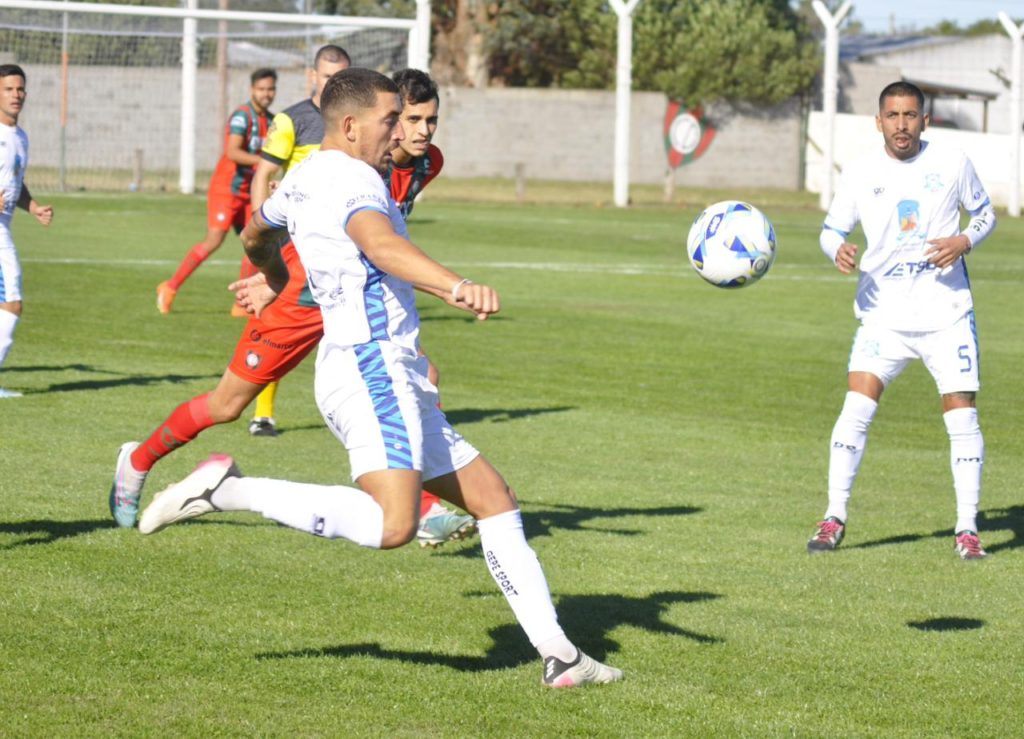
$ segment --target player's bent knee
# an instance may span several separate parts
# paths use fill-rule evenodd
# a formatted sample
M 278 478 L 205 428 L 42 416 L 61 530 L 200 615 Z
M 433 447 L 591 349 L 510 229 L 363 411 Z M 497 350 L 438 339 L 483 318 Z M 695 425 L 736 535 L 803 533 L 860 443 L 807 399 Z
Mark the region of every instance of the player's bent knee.
M 403 546 L 411 541 L 415 538 L 417 529 L 417 522 L 413 521 L 408 523 L 404 522 L 399 522 L 390 526 L 386 521 L 381 542 L 380 549 L 395 549 Z

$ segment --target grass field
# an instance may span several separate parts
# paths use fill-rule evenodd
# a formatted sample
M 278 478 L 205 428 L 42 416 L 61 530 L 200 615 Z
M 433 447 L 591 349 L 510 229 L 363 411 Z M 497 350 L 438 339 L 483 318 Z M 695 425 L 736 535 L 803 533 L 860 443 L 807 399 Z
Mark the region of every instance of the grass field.
M 171 316 L 156 313 L 153 292 L 203 230 L 205 206 L 201 197 L 55 195 L 56 221 L 45 231 L 21 213 L 14 224 L 25 274 L 26 311 L 0 383 L 26 395 L 0 404 L 0 736 L 373 736 L 386 737 L 949 736 L 1005 737 L 1022 735 L 1024 512 L 1018 475 L 1022 458 L 1020 286 L 1024 278 L 1024 224 L 1004 217 L 994 237 L 970 257 L 982 348 L 984 389 L 978 401 L 987 448 L 981 536 L 991 555 L 985 562 L 961 563 L 952 552 L 954 511 L 947 441 L 934 386 L 918 365 L 886 391 L 853 499 L 847 541 L 832 555 L 808 557 L 804 546 L 824 508 L 828 437 L 843 397 L 855 282 L 832 269 L 816 246 L 821 217 L 808 198 L 756 193 L 777 225 L 781 251 L 769 277 L 746 291 L 718 291 L 690 272 L 681 244 L 697 206 L 607 207 L 467 202 L 441 188 L 418 208 L 410 225 L 415 239 L 444 262 L 502 291 L 504 310 L 497 319 L 478 324 L 436 302 L 422 302 L 424 345 L 441 370 L 443 403 L 454 424 L 502 470 L 520 495 L 528 534 L 543 563 L 566 631 L 586 650 L 626 671 L 623 683 L 561 693 L 540 687 L 540 665 L 486 571 L 476 540 L 430 552 L 411 547 L 386 554 L 314 538 L 241 514 L 198 520 L 149 537 L 113 527 L 105 501 L 119 444 L 143 437 L 178 403 L 215 385 L 242 327 L 227 315 L 239 248 L 234 239 L 181 290 Z M 211 451 L 230 452 L 248 474 L 321 482 L 348 482 L 347 457 L 323 426 L 312 399 L 312 364 L 307 362 L 281 385 L 278 439 L 250 439 L 242 422 L 210 430 L 154 468 L 144 498 L 181 477 Z

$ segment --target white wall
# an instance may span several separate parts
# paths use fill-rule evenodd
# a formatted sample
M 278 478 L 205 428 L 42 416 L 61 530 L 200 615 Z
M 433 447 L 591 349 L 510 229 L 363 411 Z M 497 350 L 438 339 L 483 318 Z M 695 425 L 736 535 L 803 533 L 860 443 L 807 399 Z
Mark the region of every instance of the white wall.
M 932 128 L 925 131 L 922 138 L 962 149 L 971 160 L 994 204 L 1005 207 L 1008 203 L 1012 169 L 1009 156 L 1011 143 L 1009 135 L 962 131 L 940 128 Z M 840 169 L 849 162 L 854 161 L 864 153 L 882 146 L 882 136 L 877 130 L 874 117 L 839 114 L 836 120 L 836 162 Z M 824 175 L 821 155 L 809 141 L 807 149 L 806 188 L 812 192 L 820 192 Z M 808 132 L 810 141 L 821 143 L 825 134 L 825 115 L 819 111 L 810 115 Z

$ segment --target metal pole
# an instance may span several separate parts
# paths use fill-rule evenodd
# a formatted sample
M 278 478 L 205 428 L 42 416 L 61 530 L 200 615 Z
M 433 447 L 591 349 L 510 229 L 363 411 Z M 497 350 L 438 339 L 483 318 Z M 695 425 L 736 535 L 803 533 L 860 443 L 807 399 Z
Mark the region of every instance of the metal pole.
M 430 57 L 431 17 L 431 0 L 416 0 L 416 25 L 410 33 L 409 67 L 420 69 L 425 72 L 429 73 Z
M 69 73 L 69 53 L 68 49 L 69 15 L 65 12 L 62 18 L 61 71 L 60 133 L 59 144 L 59 166 L 58 181 L 59 191 L 67 191 L 67 166 L 66 155 Z
M 197 49 L 197 20 L 194 16 L 185 18 L 183 22 L 182 57 L 182 79 L 179 171 L 179 184 L 181 192 L 185 194 L 193 194 L 195 187 L 195 144 Z M 187 0 L 187 9 L 194 12 L 198 7 L 198 0 Z
M 1019 217 L 1021 210 L 1021 190 L 1020 173 L 1021 169 L 1022 99 L 1021 65 L 1022 57 L 1022 35 L 1024 27 L 1020 27 L 1003 11 L 998 13 L 998 18 L 1012 42 L 1011 82 L 1011 107 L 1009 132 L 1012 152 L 1010 175 L 1010 193 L 1007 213 L 1012 217 Z
M 630 126 L 631 118 L 632 58 L 632 14 L 640 0 L 609 0 L 618 18 L 616 81 L 616 102 L 614 160 L 614 204 L 619 207 L 626 207 L 629 203 Z
M 824 155 L 824 164 L 823 179 L 819 201 L 821 209 L 826 209 L 830 206 L 833 195 L 833 176 L 835 164 L 835 121 L 837 110 L 838 82 L 839 34 L 838 27 L 851 8 L 851 0 L 846 0 L 834 16 L 821 0 L 814 0 L 812 8 L 826 29 L 823 91 L 823 110 L 826 122 L 826 133 L 823 147 Z
M 228 22 L 222 18 L 218 23 L 218 29 L 216 53 L 218 83 L 217 112 L 214 131 L 218 137 L 222 134 L 222 127 L 228 116 L 229 81 L 228 70 Z M 228 10 L 229 0 L 219 0 L 218 9 L 222 11 Z

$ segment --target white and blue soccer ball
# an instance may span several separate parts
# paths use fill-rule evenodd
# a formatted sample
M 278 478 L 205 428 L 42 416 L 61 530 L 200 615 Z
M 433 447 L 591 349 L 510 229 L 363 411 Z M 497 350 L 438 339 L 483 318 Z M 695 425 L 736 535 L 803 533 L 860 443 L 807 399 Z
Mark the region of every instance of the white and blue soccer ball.
M 776 237 L 773 225 L 763 213 L 750 204 L 739 201 L 722 201 L 709 206 L 696 218 L 688 234 L 687 251 L 690 263 L 702 278 L 716 287 L 737 288 L 749 286 L 765 275 L 774 262 L 776 250 Z

